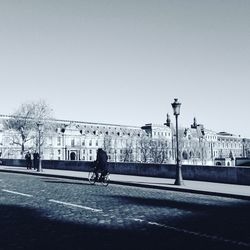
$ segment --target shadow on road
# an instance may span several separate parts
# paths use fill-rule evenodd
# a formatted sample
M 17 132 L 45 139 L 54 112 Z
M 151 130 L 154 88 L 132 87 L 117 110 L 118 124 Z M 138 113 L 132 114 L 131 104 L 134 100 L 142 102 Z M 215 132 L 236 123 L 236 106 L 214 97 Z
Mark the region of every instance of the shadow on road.
M 249 224 L 250 218 L 250 201 L 231 199 L 217 197 L 210 199 L 205 196 L 195 195 L 185 198 L 185 200 L 177 198 L 173 199 L 173 196 L 168 197 L 166 192 L 166 199 L 138 197 L 126 195 L 121 196 L 111 195 L 114 200 L 118 199 L 121 203 L 134 206 L 133 205 L 152 207 L 152 211 L 157 207 L 173 209 L 171 215 L 162 217 L 156 214 L 155 219 L 154 220 L 161 224 L 165 224 L 179 228 L 211 235 L 215 235 L 227 239 L 233 239 L 237 241 L 242 241 L 250 244 Z
M 96 250 L 99 249 L 120 249 L 124 250 L 137 249 L 141 249 L 145 250 L 150 249 L 168 249 L 172 250 L 183 249 L 201 249 L 205 250 L 212 249 L 228 250 L 245 249 L 239 247 L 204 239 L 169 230 L 163 230 L 153 226 L 139 224 L 134 222 L 124 229 L 111 229 L 108 225 L 104 226 L 97 224 L 92 226 L 85 224 L 80 224 L 64 221 L 52 220 L 43 216 L 41 211 L 22 207 L 6 205 L 0 205 L 0 221 L 1 225 L 0 230 L 0 250 L 18 249 L 33 250 L 42 249 L 46 250 L 51 249 L 55 250 L 58 249 L 62 250 L 67 249 L 73 250 L 84 249 Z

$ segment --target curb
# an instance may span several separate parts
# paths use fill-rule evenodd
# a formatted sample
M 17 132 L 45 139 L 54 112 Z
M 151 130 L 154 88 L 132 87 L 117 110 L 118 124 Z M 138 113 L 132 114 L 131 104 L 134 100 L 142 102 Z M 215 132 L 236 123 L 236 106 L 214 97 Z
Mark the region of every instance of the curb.
M 224 193 L 211 191 L 198 190 L 186 188 L 167 186 L 159 186 L 151 184 L 138 183 L 134 182 L 115 181 L 110 180 L 110 184 L 120 185 L 127 186 L 139 187 L 143 188 L 147 188 L 163 190 L 179 192 L 197 194 L 205 195 L 222 197 L 227 198 L 239 199 L 246 200 L 250 200 L 250 196 L 241 195 Z M 16 170 L 0 169 L 0 172 L 11 173 L 40 176 L 58 178 L 64 179 L 77 180 L 81 181 L 83 180 L 87 181 L 89 179 L 85 177 L 69 176 L 65 175 L 51 174 L 40 172 L 23 172 Z

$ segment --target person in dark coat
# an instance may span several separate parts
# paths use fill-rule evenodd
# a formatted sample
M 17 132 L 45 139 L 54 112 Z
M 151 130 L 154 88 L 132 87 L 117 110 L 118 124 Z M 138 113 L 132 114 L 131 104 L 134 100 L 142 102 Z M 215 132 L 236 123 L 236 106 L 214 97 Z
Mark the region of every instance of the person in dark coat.
M 26 164 L 27 169 L 31 169 L 32 168 L 32 164 L 31 155 L 29 151 L 28 151 L 25 156 Z
M 101 174 L 100 179 L 104 177 L 108 172 L 107 162 L 108 158 L 107 154 L 102 148 L 98 148 L 97 153 L 97 155 L 95 163 L 95 167 L 94 172 L 96 176 L 96 180 L 97 182 L 98 178 L 99 173 L 98 175 L 99 171 Z
M 39 153 L 38 152 L 34 152 L 33 155 L 33 167 L 34 169 L 38 169 L 39 161 Z

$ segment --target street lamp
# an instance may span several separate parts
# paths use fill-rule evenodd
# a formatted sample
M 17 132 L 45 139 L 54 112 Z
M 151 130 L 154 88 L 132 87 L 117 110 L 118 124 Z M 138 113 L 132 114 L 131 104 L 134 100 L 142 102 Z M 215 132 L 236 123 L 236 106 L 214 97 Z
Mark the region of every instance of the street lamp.
M 62 129 L 61 127 L 62 139 L 63 149 L 62 156 L 63 160 L 66 160 L 67 152 L 66 144 L 65 141 L 65 137 L 66 125 L 63 125 Z
M 39 155 L 38 157 L 39 163 L 37 171 L 39 172 L 42 172 L 42 168 L 41 155 L 41 135 L 43 124 L 43 123 L 39 121 L 37 124 L 38 130 L 38 134 L 39 132 L 38 137 L 38 149 L 39 153 L 38 151 Z
M 178 130 L 178 116 L 180 113 L 180 109 L 181 103 L 179 103 L 177 98 L 175 98 L 174 101 L 175 102 L 171 104 L 173 109 L 173 112 L 176 118 L 176 152 L 176 179 L 174 184 L 177 185 L 184 185 L 182 175 L 180 160 L 179 151 L 179 147 Z
M 175 134 L 173 133 L 173 129 L 171 125 L 172 125 L 171 122 L 169 114 L 167 112 L 167 116 L 166 123 L 163 124 L 165 125 L 169 128 L 171 129 L 171 149 L 172 151 L 170 151 L 171 153 L 172 160 L 176 159 L 175 158 L 173 151 L 174 152 L 174 138 Z
M 24 156 L 24 149 L 25 151 L 24 144 L 24 138 L 25 140 L 24 133 L 24 129 L 22 125 L 20 128 L 20 129 L 22 141 L 21 142 L 21 156 L 23 160 Z

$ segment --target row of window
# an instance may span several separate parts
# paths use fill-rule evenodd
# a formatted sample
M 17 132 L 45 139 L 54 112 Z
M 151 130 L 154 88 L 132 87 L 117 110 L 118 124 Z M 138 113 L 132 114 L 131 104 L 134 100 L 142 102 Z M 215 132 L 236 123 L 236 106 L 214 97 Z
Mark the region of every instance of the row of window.
M 223 138 L 218 138 L 218 141 L 224 142 L 222 141 L 227 142 L 240 142 L 242 141 L 238 139 L 228 138 L 229 139 Z
M 170 133 L 164 132 L 154 132 L 154 136 L 158 135 L 159 136 L 166 136 L 170 137 Z
M 98 140 L 91 140 L 87 141 L 83 140 L 81 143 L 82 146 L 98 146 L 96 147 L 101 146 L 98 144 L 100 144 Z M 73 148 L 74 147 L 77 145 L 81 145 L 78 143 L 76 143 L 76 139 L 72 138 L 74 139 L 71 139 L 70 144 Z M 58 137 L 57 140 L 57 146 L 62 146 L 62 142 L 60 137 Z M 48 145 L 52 146 L 52 143 L 48 143 Z
M 97 136 L 100 135 L 104 134 L 107 135 L 111 135 L 122 136 L 126 136 L 126 135 L 128 136 L 135 135 L 134 133 L 126 132 L 117 132 L 111 131 L 113 132 L 104 131 L 106 132 L 98 131 L 90 131 L 88 130 L 84 133 L 82 131 L 82 134 L 89 134 L 92 132 L 92 134 Z M 136 135 L 139 137 L 142 135 L 139 133 Z
M 61 146 L 62 144 L 61 137 L 57 137 L 57 146 Z M 75 139 L 71 139 L 70 144 L 72 147 L 76 146 L 76 141 Z M 93 145 L 92 140 L 89 140 L 88 145 L 88 146 L 92 146 Z M 86 143 L 84 139 L 82 142 L 82 146 L 86 146 Z M 95 141 L 95 146 L 98 146 L 99 145 L 98 140 Z M 52 145 L 52 143 L 49 143 L 49 145 Z
M 218 147 L 222 146 L 224 148 L 242 148 L 242 145 L 241 144 L 233 143 L 218 143 Z
M 206 139 L 210 140 L 208 139 L 212 140 L 216 140 L 216 136 L 208 136 L 207 134 Z
M 83 149 L 82 152 L 83 155 L 87 154 L 87 153 L 91 155 L 92 154 L 96 154 L 96 150 L 90 149 L 87 150 Z M 121 149 L 119 150 L 117 150 L 115 149 L 113 153 L 112 150 L 111 151 L 110 149 L 108 153 L 112 153 L 117 154 L 119 152 L 121 154 L 125 152 Z M 59 156 L 62 152 L 61 149 L 58 149 L 57 151 Z M 133 153 L 133 150 L 131 149 L 130 153 Z

